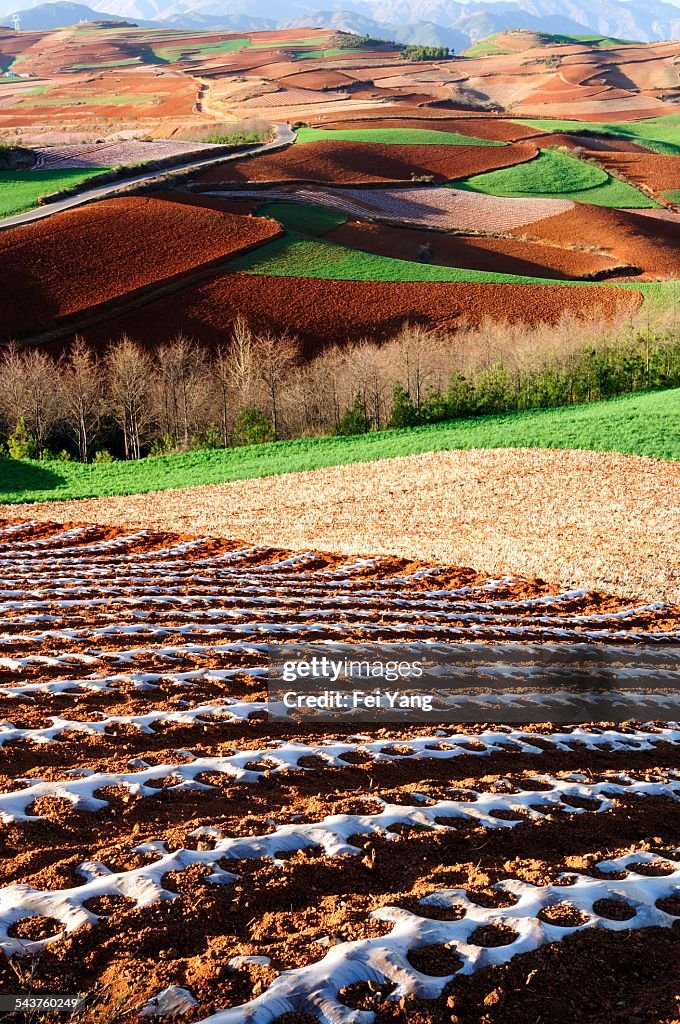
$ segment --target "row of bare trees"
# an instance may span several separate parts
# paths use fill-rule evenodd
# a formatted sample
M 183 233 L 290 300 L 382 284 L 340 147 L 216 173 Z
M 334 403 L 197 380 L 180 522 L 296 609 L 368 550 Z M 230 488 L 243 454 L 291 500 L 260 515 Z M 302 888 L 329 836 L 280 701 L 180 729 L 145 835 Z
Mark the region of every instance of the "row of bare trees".
M 85 462 L 104 446 L 129 459 L 199 446 L 221 446 L 282 437 L 309 436 L 431 421 L 449 416 L 588 400 L 642 387 L 669 386 L 680 372 L 677 332 L 668 323 L 630 320 L 617 326 L 566 319 L 555 325 L 531 327 L 490 321 L 446 335 L 409 324 L 383 345 L 365 341 L 325 349 L 311 360 L 303 361 L 298 343 L 290 337 L 255 332 L 243 318 L 237 316 L 227 345 L 210 351 L 180 334 L 151 353 L 125 336 L 100 355 L 79 339 L 57 360 L 37 349 L 9 347 L 0 358 L 0 417 L 7 436 L 21 424 L 36 455 L 62 446 Z
M 282 434 L 281 393 L 285 383 L 299 362 L 299 347 L 291 338 L 254 333 L 242 318 L 236 318 L 229 345 L 210 353 L 181 334 L 151 354 L 125 335 L 101 357 L 78 337 L 67 354 L 56 360 L 39 350 L 9 347 L 0 359 L 0 418 L 8 432 L 22 421 L 30 432 L 37 454 L 45 451 L 54 433 L 66 433 L 80 460 L 88 461 L 103 435 L 117 427 L 125 459 L 140 459 L 153 440 L 169 450 L 186 450 L 211 427 L 213 438 L 218 431 L 221 445 L 228 446 L 240 410 L 256 407 L 270 423 L 272 437 Z

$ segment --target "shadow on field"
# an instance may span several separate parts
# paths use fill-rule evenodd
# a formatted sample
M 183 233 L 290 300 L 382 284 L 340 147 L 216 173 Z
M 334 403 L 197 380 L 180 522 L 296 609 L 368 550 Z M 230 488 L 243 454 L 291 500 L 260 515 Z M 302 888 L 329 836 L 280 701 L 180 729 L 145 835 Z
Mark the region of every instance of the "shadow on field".
M 52 469 L 45 468 L 37 463 L 0 457 L 0 501 L 5 500 L 10 496 L 20 495 L 26 500 L 31 500 L 31 491 L 48 491 L 56 488 L 65 482 L 65 478 L 60 474 Z

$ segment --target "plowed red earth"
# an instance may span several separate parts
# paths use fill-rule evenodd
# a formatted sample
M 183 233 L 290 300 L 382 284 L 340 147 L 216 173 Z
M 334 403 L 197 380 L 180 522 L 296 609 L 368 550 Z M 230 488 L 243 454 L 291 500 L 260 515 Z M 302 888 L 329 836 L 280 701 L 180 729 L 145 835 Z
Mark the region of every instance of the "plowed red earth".
M 101 325 L 83 332 L 91 342 L 104 344 L 126 332 L 149 346 L 166 340 L 180 330 L 208 344 L 223 344 L 228 338 L 236 311 L 261 328 L 291 332 L 302 340 L 308 355 L 328 343 L 343 343 L 363 337 L 382 339 L 395 335 L 406 321 L 452 330 L 465 321 L 476 323 L 485 318 L 532 323 L 555 322 L 565 315 L 594 319 L 622 317 L 638 308 L 642 299 L 636 291 L 600 286 L 533 286 L 529 285 L 353 282 L 259 276 L 241 274 L 225 275 L 145 306 L 143 310 L 112 318 Z
M 319 70 L 317 71 L 297 72 L 278 78 L 278 84 L 285 87 L 319 90 L 326 88 L 331 89 L 341 88 L 354 85 L 354 79 L 338 71 L 329 71 Z
M 261 1019 L 318 1024 L 321 986 L 330 984 L 339 1023 L 348 1024 L 357 1006 L 376 1010 L 376 1024 L 522 1024 L 536 1020 L 589 1024 L 676 1023 L 680 909 L 673 895 L 643 904 L 653 928 L 632 920 L 649 886 L 669 885 L 680 838 L 677 731 L 658 723 L 584 727 L 376 725 L 302 724 L 273 713 L 262 678 L 266 642 L 304 639 L 319 621 L 347 645 L 363 638 L 394 639 L 389 626 L 399 621 L 404 636 L 426 623 L 432 634 L 482 639 L 503 659 L 508 637 L 546 638 L 553 623 L 589 644 L 634 643 L 641 635 L 664 651 L 680 622 L 679 608 L 636 609 L 630 602 L 594 593 L 561 593 L 536 579 L 492 579 L 468 569 L 430 566 L 387 557 L 357 561 L 321 553 L 298 554 L 226 541 L 86 526 L 0 522 L 0 556 L 6 588 L 0 644 L 0 840 L 0 947 L 17 955 L 12 966 L 0 951 L 0 990 L 4 993 L 89 992 L 92 1002 L 78 1020 L 139 1024 L 148 1001 L 170 985 L 186 988 L 194 1001 L 182 1019 L 191 1023 L 232 1008 L 229 1024 L 253 1019 L 245 1005 L 260 995 Z M 513 894 L 492 887 L 509 878 L 531 896 L 538 886 L 554 886 L 547 919 L 560 926 L 529 952 L 502 948 L 514 939 Z M 632 899 L 609 900 L 581 933 L 568 933 L 581 920 L 568 905 L 574 875 L 589 885 L 636 886 Z M 470 950 L 457 938 L 448 949 L 427 934 L 486 910 L 500 923 L 477 927 L 469 939 L 482 961 L 445 983 L 433 980 L 457 972 Z M 430 976 L 431 996 L 389 1000 L 394 959 L 402 984 Z M 278 1017 L 273 987 L 286 970 L 298 981 L 295 1012 Z M 398 919 L 402 937 L 369 968 L 370 943 L 388 935 Z M 340 848 L 324 844 L 351 814 L 354 832 Z M 518 918 L 540 936 L 544 920 L 524 904 Z M 454 905 L 423 905 L 422 898 L 459 888 Z M 598 862 L 628 854 L 630 859 L 618 874 L 598 868 Z M 332 954 L 316 981 L 299 970 L 322 960 Z M 508 953 L 505 965 L 483 966 L 485 956 Z M 261 962 L 233 961 L 236 956 L 268 958 Z M 388 807 L 392 825 L 376 820 Z M 441 802 L 448 816 L 431 820 Z M 47 1012 L 45 1024 L 64 1019 Z M 624 930 L 610 929 L 616 915 Z
M 680 224 L 655 217 L 651 218 L 629 211 L 621 211 L 576 204 L 575 208 L 557 216 L 537 221 L 528 226 L 526 233 L 532 237 L 545 239 L 567 245 L 580 244 L 590 245 L 610 255 L 617 261 L 638 266 L 643 272 L 640 279 L 676 278 L 680 272 Z
M 539 244 L 511 239 L 453 235 L 369 223 L 351 222 L 326 235 L 326 239 L 348 247 L 401 259 L 418 260 L 423 245 L 429 245 L 432 256 L 430 262 L 435 265 L 463 267 L 493 272 L 560 279 L 586 278 L 609 272 L 616 266 L 612 259 L 586 251 L 546 244 Z
M 286 150 L 216 167 L 208 171 L 198 179 L 202 184 L 255 181 L 261 182 L 312 181 L 342 184 L 368 182 L 409 181 L 414 177 L 433 176 L 438 183 L 512 165 L 532 159 L 538 153 L 535 147 L 524 144 L 501 147 L 471 146 L 404 146 L 325 141 L 297 145 Z
M 52 105 L 47 106 L 25 102 L 8 111 L 0 111 L 0 127 L 6 128 L 47 123 L 54 125 L 87 122 L 100 122 L 104 118 L 118 121 L 153 120 L 192 115 L 199 85 L 190 78 L 179 73 L 167 72 L 159 74 L 135 68 L 124 77 L 110 72 L 97 75 L 70 75 L 65 85 L 59 78 L 59 85 L 47 94 Z M 59 106 L 51 101 L 64 98 L 64 106 Z M 96 102 L 88 104 L 88 97 L 92 97 Z M 129 102 L 121 102 L 123 97 L 129 97 Z M 110 103 L 104 102 L 104 98 L 110 98 Z
M 597 152 L 599 157 L 599 152 L 625 153 L 647 153 L 644 147 L 625 139 L 617 138 L 613 136 L 602 136 L 598 138 L 594 136 L 579 135 L 574 133 L 550 133 L 536 138 L 536 144 L 542 148 L 557 147 L 580 148 Z M 667 159 L 675 159 L 671 157 Z
M 4 282 L 0 302 L 2 333 L 5 338 L 46 330 L 54 320 L 229 256 L 276 237 L 281 229 L 274 222 L 261 218 L 239 217 L 224 211 L 218 202 L 175 202 L 169 192 L 159 196 L 112 199 L 59 214 L 37 223 L 0 232 L 0 274 Z
M 680 160 L 675 156 L 647 153 L 625 153 L 621 152 L 615 155 L 598 155 L 599 162 L 607 169 L 619 174 L 634 184 L 645 186 L 653 191 L 660 192 L 680 189 Z
M 400 117 L 391 107 L 383 117 L 373 119 L 364 111 L 356 111 L 356 117 L 323 121 L 323 127 L 331 129 L 379 129 L 390 128 L 419 129 L 445 131 L 475 136 L 491 141 L 511 142 L 530 138 L 542 134 L 537 129 L 492 117 L 481 118 L 464 114 L 454 117 L 443 114 L 441 110 L 420 108 L 416 111 L 411 110 L 410 116 Z

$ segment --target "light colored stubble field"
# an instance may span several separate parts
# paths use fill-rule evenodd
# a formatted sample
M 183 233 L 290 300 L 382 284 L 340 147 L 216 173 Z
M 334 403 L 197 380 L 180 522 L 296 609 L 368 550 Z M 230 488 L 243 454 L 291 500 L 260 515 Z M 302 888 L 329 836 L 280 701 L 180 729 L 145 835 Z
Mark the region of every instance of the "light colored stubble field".
M 410 558 L 469 566 L 494 574 L 513 573 L 541 578 L 560 585 L 596 589 L 652 601 L 680 601 L 680 463 L 606 453 L 528 449 L 436 452 L 238 482 L 140 495 L 16 506 L 0 506 L 0 517 L 89 522 L 171 530 L 184 534 L 208 534 L 298 550 L 312 548 L 351 554 L 391 553 Z

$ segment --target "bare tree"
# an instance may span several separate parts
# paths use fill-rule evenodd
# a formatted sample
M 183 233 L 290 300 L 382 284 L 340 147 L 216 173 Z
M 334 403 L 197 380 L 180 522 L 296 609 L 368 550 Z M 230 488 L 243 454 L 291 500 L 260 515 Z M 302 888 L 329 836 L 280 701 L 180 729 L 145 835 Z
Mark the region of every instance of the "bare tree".
M 137 459 L 141 458 L 141 448 L 144 431 L 149 421 L 149 410 L 152 381 L 152 364 L 148 355 L 133 341 L 126 334 L 107 353 L 107 376 L 108 394 L 118 423 L 123 432 L 126 459 Z
M 168 344 L 160 347 L 157 354 L 158 403 L 160 407 L 160 418 L 166 433 L 172 436 L 176 445 L 188 448 L 193 432 L 204 425 L 208 389 L 206 357 L 203 351 L 191 340 L 180 334 Z
M 213 398 L 215 405 L 224 447 L 228 446 L 232 404 L 232 361 L 228 350 L 220 346 L 217 350 L 211 365 L 211 372 L 215 387 Z
M 271 334 L 257 336 L 254 347 L 255 361 L 255 376 L 267 399 L 270 409 L 271 420 L 275 437 L 279 436 L 281 424 L 280 419 L 280 411 L 281 391 L 287 379 L 299 360 L 299 343 L 287 336 L 278 337 Z
M 8 426 L 13 427 L 23 418 L 35 441 L 38 454 L 43 453 L 50 432 L 60 417 L 60 367 L 48 355 L 37 349 L 20 351 L 12 346 L 7 350 L 0 367 L 0 409 Z
M 79 457 L 82 462 L 88 462 L 91 446 L 97 435 L 99 429 L 102 404 L 102 382 L 101 373 L 97 357 L 85 344 L 82 338 L 77 336 L 64 366 L 61 381 L 62 412 L 64 420 L 74 436 L 78 446 Z
M 248 323 L 240 313 L 234 320 L 229 348 L 229 357 L 231 368 L 231 383 L 239 406 L 247 405 L 251 399 L 255 377 L 255 337 Z
M 23 360 L 21 355 L 13 343 L 6 350 L 0 362 L 0 416 L 7 428 L 14 428 L 22 416 L 26 416 L 28 402 Z

